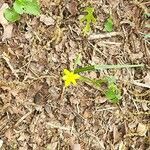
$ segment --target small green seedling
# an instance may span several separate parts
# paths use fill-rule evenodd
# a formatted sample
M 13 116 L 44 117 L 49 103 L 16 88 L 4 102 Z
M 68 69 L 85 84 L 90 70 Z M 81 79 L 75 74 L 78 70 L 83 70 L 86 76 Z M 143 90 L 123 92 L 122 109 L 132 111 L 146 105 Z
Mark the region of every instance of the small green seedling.
M 81 74 L 79 73 L 90 71 L 96 71 L 101 70 L 99 71 L 106 69 L 119 69 L 124 68 L 141 67 L 145 65 L 141 64 L 139 65 L 92 65 L 84 67 L 76 68 L 72 71 L 70 71 L 66 69 L 64 69 L 64 72 L 63 79 L 65 83 L 65 87 L 67 87 L 71 85 L 71 84 L 76 85 L 77 85 L 77 80 L 79 80 L 88 84 L 89 84 L 98 89 L 102 92 L 111 103 L 119 103 L 119 102 L 121 98 L 121 91 L 118 87 L 116 81 L 117 80 L 113 77 L 109 77 L 100 79 L 91 79 L 87 77 L 79 75 Z M 81 56 L 78 56 L 77 59 L 78 61 L 76 61 L 75 62 L 75 67 L 77 67 L 78 62 L 81 63 Z M 103 90 L 103 85 L 107 85 L 106 86 Z
M 104 94 L 105 94 L 106 98 L 111 102 L 114 103 L 118 103 L 121 98 L 121 90 L 117 87 L 116 83 L 116 79 L 113 77 L 107 77 L 106 80 L 107 78 L 107 82 L 108 86 L 107 84 L 108 87 Z
M 24 13 L 32 15 L 39 15 L 40 13 L 40 7 L 38 1 L 39 0 L 15 0 L 14 4 L 13 2 L 13 7 L 11 8 L 6 9 L 4 13 L 4 17 L 10 22 L 14 22 L 19 20 L 20 19 L 20 15 L 22 15 Z
M 112 32 L 114 27 L 113 20 L 111 17 L 109 17 L 104 24 L 104 30 L 108 32 Z
M 83 27 L 83 31 L 84 35 L 90 34 L 89 33 L 91 30 L 91 23 L 96 23 L 96 19 L 93 14 L 94 14 L 94 8 L 92 7 L 88 7 L 83 11 L 87 13 L 80 21 L 81 23 L 85 22 L 86 24 L 84 28 Z

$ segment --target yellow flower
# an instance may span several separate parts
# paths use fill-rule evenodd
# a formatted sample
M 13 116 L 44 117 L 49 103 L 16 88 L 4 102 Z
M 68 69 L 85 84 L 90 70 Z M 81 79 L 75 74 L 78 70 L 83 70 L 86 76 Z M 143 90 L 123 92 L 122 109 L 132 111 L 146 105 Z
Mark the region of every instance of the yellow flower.
M 75 72 L 70 72 L 69 70 L 65 69 L 64 70 L 64 75 L 62 79 L 65 81 L 65 87 L 68 87 L 71 83 L 75 85 L 77 84 L 76 81 L 76 80 L 80 78 L 80 75 L 76 74 L 73 73 Z

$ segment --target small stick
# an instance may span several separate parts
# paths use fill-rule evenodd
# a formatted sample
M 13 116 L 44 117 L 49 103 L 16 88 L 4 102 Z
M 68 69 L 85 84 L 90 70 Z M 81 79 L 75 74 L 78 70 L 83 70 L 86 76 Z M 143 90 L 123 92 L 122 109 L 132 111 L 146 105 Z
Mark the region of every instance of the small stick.
M 134 81 L 131 83 L 137 86 L 140 86 L 145 88 L 149 88 L 150 90 L 150 84 L 139 83 L 139 82 Z
M 115 36 L 122 35 L 122 32 L 112 32 L 110 33 L 97 34 L 93 34 L 88 37 L 88 40 L 95 40 L 105 38 L 109 38 Z

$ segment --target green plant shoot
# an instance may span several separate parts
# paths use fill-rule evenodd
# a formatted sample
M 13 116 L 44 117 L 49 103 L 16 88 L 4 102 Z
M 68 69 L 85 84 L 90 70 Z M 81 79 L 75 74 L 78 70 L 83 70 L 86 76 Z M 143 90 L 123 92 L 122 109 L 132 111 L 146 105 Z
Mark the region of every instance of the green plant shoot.
M 83 27 L 83 31 L 84 35 L 90 34 L 89 33 L 91 30 L 91 23 L 96 23 L 96 19 L 93 14 L 94 12 L 94 8 L 92 7 L 88 7 L 83 11 L 87 13 L 80 21 L 81 23 L 85 22 L 86 24 L 84 28 Z
M 24 13 L 32 15 L 39 15 L 40 13 L 40 7 L 38 1 L 39 0 L 15 0 L 14 4 L 13 2 L 13 7 L 11 8 L 6 9 L 4 13 L 4 17 L 10 22 L 14 22 L 19 20 L 20 19 L 20 15 L 22 15 Z
M 145 66 L 143 64 L 135 65 L 130 65 L 124 64 L 126 65 L 94 65 L 88 66 L 77 68 L 72 71 L 70 71 L 66 69 L 64 69 L 64 72 L 63 79 L 65 83 L 65 87 L 67 87 L 71 85 L 71 84 L 75 85 L 77 84 L 76 80 L 79 80 L 83 82 L 87 83 L 100 90 L 106 97 L 110 102 L 114 103 L 118 103 L 120 101 L 121 97 L 121 91 L 118 87 L 116 83 L 116 79 L 113 77 L 106 77 L 101 79 L 95 80 L 97 79 L 91 79 L 80 75 L 78 74 L 87 71 L 94 71 L 106 69 L 115 69 L 128 68 L 137 67 L 141 67 Z M 102 88 L 104 84 L 107 85 L 105 89 Z M 75 66 L 77 66 L 76 64 Z M 77 62 L 76 63 L 77 65 Z
M 108 86 L 107 84 L 108 87 L 105 92 L 106 93 L 104 93 L 106 97 L 110 102 L 114 103 L 118 103 L 121 98 L 121 90 L 117 87 L 116 83 L 116 79 L 113 77 L 107 77 L 106 80 L 107 78 L 107 82 Z

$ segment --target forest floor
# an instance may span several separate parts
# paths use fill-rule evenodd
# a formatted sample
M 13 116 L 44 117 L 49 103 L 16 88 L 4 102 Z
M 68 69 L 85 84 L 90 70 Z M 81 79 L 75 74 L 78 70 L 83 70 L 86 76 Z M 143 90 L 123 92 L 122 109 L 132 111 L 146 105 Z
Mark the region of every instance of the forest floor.
M 3 37 L 4 29 L 0 24 L 0 144 L 2 150 L 79 150 L 79 144 L 82 150 L 150 150 L 150 86 L 150 42 L 148 37 L 150 21 L 147 15 L 150 6 L 150 2 L 145 0 L 95 0 L 91 1 L 63 0 L 41 0 L 41 15 L 37 17 L 24 14 L 20 21 L 12 24 L 13 28 L 12 33 L 8 38 Z M 76 86 L 72 86 L 65 88 L 62 79 L 62 73 L 65 68 L 72 69 L 75 60 L 78 54 L 81 54 L 81 66 L 96 64 L 144 64 L 144 67 L 124 69 L 119 69 L 103 70 L 99 72 L 89 72 L 84 75 L 96 79 L 108 76 L 115 76 L 118 82 L 117 83 L 121 90 L 122 97 L 119 104 L 113 104 L 108 101 L 100 91 L 89 85 L 80 83 Z M 79 21 L 85 7 L 87 8 L 89 1 L 94 9 L 94 14 L 97 20 L 96 24 L 92 26 L 92 30 L 89 36 L 85 37 L 82 33 L 83 26 Z M 104 31 L 104 23 L 111 13 L 114 23 L 114 28 L 113 32 L 108 32 Z M 6 3 L 11 6 L 12 0 L 0 0 L 0 8 Z

